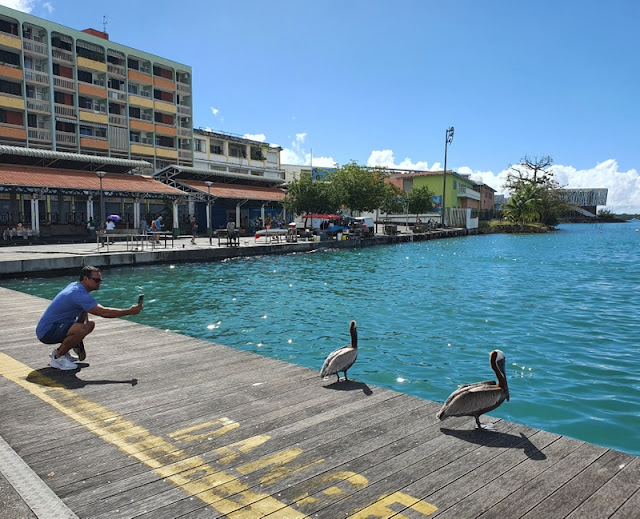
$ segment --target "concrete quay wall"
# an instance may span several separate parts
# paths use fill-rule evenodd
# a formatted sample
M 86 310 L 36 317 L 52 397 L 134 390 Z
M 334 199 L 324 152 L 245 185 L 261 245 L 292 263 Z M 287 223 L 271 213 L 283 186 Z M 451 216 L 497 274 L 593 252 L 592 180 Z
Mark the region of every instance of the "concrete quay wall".
M 377 235 L 371 238 L 340 241 L 300 241 L 292 243 L 285 242 L 264 244 L 246 241 L 240 246 L 230 247 L 217 245 L 194 248 L 185 244 L 181 245 L 179 239 L 173 248 L 163 248 L 150 251 L 135 251 L 117 250 L 125 245 L 112 245 L 109 252 L 97 252 L 94 246 L 91 252 L 76 251 L 67 249 L 67 253 L 57 250 L 60 246 L 52 245 L 46 247 L 52 249 L 43 253 L 41 247 L 31 253 L 26 247 L 22 247 L 19 254 L 0 254 L 0 279 L 39 276 L 45 277 L 76 273 L 85 265 L 89 264 L 102 268 L 109 268 L 167 263 L 216 261 L 233 258 L 278 254 L 285 254 L 331 248 L 356 248 L 461 236 L 469 234 L 466 229 L 450 229 L 421 234 L 401 234 L 390 236 Z

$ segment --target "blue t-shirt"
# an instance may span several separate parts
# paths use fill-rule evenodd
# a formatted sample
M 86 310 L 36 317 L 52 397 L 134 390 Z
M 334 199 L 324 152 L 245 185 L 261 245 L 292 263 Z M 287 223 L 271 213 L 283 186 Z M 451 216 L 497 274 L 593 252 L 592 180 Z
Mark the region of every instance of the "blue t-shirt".
M 90 295 L 85 286 L 78 281 L 71 283 L 64 289 L 56 295 L 42 316 L 36 328 L 36 334 L 39 339 L 43 337 L 55 323 L 73 323 L 82 312 L 86 312 L 98 305 L 98 302 Z

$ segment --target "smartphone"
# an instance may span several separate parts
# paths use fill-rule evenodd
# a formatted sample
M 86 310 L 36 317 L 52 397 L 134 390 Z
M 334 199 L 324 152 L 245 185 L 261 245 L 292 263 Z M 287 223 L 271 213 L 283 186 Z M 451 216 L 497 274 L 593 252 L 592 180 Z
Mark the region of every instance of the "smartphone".
M 136 304 L 141 305 L 143 304 L 144 294 L 140 294 L 138 299 L 138 303 Z

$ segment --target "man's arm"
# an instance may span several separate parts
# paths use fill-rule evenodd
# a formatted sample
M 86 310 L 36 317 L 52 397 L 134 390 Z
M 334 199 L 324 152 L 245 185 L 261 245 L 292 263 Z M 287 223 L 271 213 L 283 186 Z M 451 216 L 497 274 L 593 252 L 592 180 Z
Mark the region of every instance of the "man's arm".
M 99 304 L 89 310 L 88 313 L 99 316 L 105 318 L 116 318 L 125 316 L 130 315 L 137 315 L 142 309 L 142 305 L 133 305 L 127 309 L 123 309 L 103 307 L 103 306 Z

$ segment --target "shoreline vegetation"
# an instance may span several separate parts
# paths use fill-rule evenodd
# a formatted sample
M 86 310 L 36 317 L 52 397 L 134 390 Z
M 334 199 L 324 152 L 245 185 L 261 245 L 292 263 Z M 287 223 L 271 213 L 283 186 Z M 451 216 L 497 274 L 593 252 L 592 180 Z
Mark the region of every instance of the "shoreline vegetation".
M 489 222 L 484 221 L 479 224 L 477 234 L 495 234 L 504 233 L 527 234 L 553 232 L 559 230 L 554 226 L 549 226 L 538 222 L 534 222 L 523 224 L 518 224 L 509 222 L 502 220 L 494 220 Z M 585 223 L 590 224 L 625 223 L 630 220 L 615 217 L 611 218 L 565 218 L 561 219 L 560 224 L 566 224 L 570 223 L 575 224 Z

